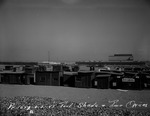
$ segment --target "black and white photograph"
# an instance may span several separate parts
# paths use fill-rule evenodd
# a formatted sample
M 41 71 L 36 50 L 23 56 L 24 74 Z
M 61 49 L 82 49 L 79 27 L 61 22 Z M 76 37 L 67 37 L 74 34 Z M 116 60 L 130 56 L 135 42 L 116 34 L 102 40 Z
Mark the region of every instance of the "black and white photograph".
M 0 0 L 0 116 L 150 116 L 150 0 Z

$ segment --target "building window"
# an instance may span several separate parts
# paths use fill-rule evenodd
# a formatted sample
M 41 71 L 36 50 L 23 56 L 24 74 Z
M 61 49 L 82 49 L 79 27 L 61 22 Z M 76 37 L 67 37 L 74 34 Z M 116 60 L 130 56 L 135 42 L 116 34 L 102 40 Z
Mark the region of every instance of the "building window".
M 113 82 L 113 86 L 117 86 L 117 83 L 115 82 Z
M 117 78 L 120 78 L 120 76 L 117 76 Z
M 94 85 L 97 86 L 98 85 L 97 81 L 94 81 Z

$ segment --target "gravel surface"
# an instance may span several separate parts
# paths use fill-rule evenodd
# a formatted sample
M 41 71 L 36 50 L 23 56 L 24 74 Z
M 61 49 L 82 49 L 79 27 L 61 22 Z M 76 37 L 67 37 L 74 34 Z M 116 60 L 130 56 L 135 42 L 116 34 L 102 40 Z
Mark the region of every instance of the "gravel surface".
M 125 108 L 118 109 L 107 107 L 102 107 L 95 105 L 92 106 L 87 103 L 85 106 L 78 103 L 73 102 L 69 101 L 65 101 L 57 99 L 53 99 L 48 97 L 41 97 L 33 96 L 35 97 L 27 96 L 18 96 L 14 97 L 0 97 L 0 116 L 150 116 L 150 111 L 145 111 L 129 110 Z

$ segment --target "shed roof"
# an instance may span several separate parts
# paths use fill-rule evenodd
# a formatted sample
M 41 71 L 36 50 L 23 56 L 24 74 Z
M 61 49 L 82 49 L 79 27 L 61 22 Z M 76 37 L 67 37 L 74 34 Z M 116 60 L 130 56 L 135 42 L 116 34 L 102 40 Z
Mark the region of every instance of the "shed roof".
M 109 77 L 111 75 L 98 75 L 95 77 Z
M 64 75 L 77 75 L 79 73 L 77 72 L 64 72 Z
M 0 73 L 1 74 L 22 74 L 26 72 L 23 71 L 19 71 L 15 72 L 11 71 L 3 71 L 1 72 Z

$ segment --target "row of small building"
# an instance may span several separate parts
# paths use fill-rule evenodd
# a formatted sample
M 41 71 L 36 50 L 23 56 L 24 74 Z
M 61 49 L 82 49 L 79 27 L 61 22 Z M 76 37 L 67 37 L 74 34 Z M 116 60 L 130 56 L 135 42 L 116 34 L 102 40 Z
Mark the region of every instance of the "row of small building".
M 16 69 L 10 70 L 10 67 L 6 67 L 6 70 L 0 71 L 0 83 L 5 84 L 23 84 L 30 85 L 28 84 L 39 85 L 58 86 L 78 87 L 79 88 L 89 88 L 108 89 L 108 88 L 115 89 L 132 89 L 139 90 L 146 89 L 150 89 L 150 71 L 142 71 L 138 72 L 130 71 L 124 71 L 108 70 L 104 70 L 99 72 L 95 71 L 68 71 L 67 67 L 63 67 L 59 65 L 55 65 L 52 71 L 47 71 L 42 68 L 44 67 L 25 67 L 20 72 L 17 68 L 17 72 Z M 64 68 L 63 70 L 61 69 Z

